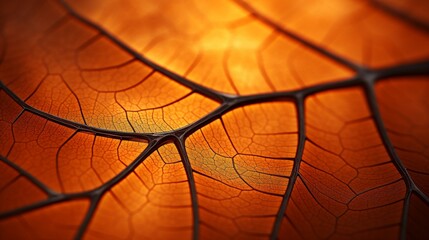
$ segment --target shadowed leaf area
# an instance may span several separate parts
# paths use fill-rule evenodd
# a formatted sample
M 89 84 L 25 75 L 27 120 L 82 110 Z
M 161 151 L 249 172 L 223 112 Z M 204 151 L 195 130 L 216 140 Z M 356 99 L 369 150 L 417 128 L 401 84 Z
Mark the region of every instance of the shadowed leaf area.
M 180 0 L 92 0 L 23 0 L 19 1 L 0 1 L 0 239 L 358 239 L 429 239 L 429 35 L 428 0 L 312 0 L 308 1 L 278 0 Z

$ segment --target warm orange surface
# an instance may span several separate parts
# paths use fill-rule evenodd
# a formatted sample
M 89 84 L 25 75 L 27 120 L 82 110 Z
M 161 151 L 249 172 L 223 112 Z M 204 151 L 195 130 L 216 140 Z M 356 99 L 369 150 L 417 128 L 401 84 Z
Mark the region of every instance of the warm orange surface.
M 268 236 L 270 232 L 276 212 L 280 204 L 282 195 L 286 189 L 293 165 L 292 159 L 295 155 L 297 138 L 297 130 L 296 115 L 293 104 L 287 102 L 283 103 L 275 103 L 251 105 L 234 110 L 190 136 L 186 142 L 188 155 L 195 172 L 195 180 L 201 208 L 201 239 L 214 239 L 232 237 L 247 239 L 255 235 Z M 282 117 L 272 119 L 270 116 L 278 112 L 283 112 Z
M 403 201 L 405 193 L 405 185 L 399 174 L 389 158 L 377 132 L 366 105 L 363 93 L 360 89 L 346 89 L 330 93 L 322 93 L 309 98 L 306 103 L 308 131 L 302 164 L 299 171 L 300 175 L 293 191 L 290 204 L 286 212 L 281 235 L 285 238 L 292 232 L 304 239 L 323 239 L 330 237 L 337 239 L 347 238 L 366 239 L 393 239 L 398 234 Z
M 374 67 L 386 66 L 424 59 L 429 54 L 428 35 L 416 28 L 412 28 L 406 23 L 394 17 L 375 7 L 371 1 L 361 0 L 336 0 L 324 1 L 316 0 L 306 1 L 304 5 L 300 1 L 288 0 L 275 0 L 271 1 L 257 0 L 248 2 L 261 14 L 268 17 L 280 25 L 311 41 L 353 61 Z M 282 4 L 287 4 L 288 8 L 278 8 Z M 422 5 L 418 3 L 414 3 L 415 7 Z
M 413 78 L 407 78 L 391 79 L 377 84 L 376 88 L 380 105 L 380 110 L 385 121 L 387 130 L 399 156 L 403 161 L 417 185 L 425 194 L 429 194 L 429 103 L 428 99 L 429 95 L 429 82 L 427 77 L 415 77 Z
M 22 99 L 32 106 L 44 111 L 63 118 L 101 128 L 129 132 L 153 132 L 177 129 L 195 121 L 217 107 L 216 103 L 209 99 L 205 99 L 197 94 L 192 94 L 189 89 L 171 81 L 135 59 L 98 32 L 82 24 L 76 19 L 66 15 L 65 11 L 59 5 L 49 1 L 43 1 L 42 6 L 34 8 L 20 8 L 18 4 L 4 2 L 2 9 L 16 9 L 5 13 L 9 15 L 3 34 L 7 50 L 0 68 L 0 79 Z M 13 18 L 24 14 L 25 18 Z M 29 1 L 36 5 L 38 1 Z
M 35 186 L 29 181 L 4 163 L 0 163 L 0 172 L 2 173 L 0 177 L 0 190 L 1 188 L 0 197 L 1 201 L 0 210 L 2 212 L 15 209 L 16 208 L 31 204 L 38 201 L 46 199 L 47 197 L 44 192 L 43 192 Z
M 0 222 L 0 239 L 56 239 L 59 237 L 66 239 L 72 239 L 73 236 L 84 216 L 84 214 L 88 207 L 88 201 L 84 200 L 77 200 L 69 202 L 56 204 L 45 208 L 4 220 Z
M 132 0 L 125 3 L 120 0 L 106 2 L 101 0 L 97 1 L 77 1 L 69 1 L 72 6 L 122 40 L 137 51 L 165 67 L 198 83 L 223 92 L 242 94 L 247 94 L 299 88 L 317 83 L 342 79 L 352 75 L 351 71 L 305 48 L 297 42 L 280 35 L 277 31 L 250 16 L 248 12 L 244 10 L 232 1 L 222 0 L 212 3 L 208 1 L 171 1 L 167 0 L 147 2 L 144 8 L 137 7 L 142 3 L 137 0 Z M 99 8 L 100 4 L 105 4 L 106 8 Z
M 429 220 L 427 217 L 429 214 L 429 208 L 418 196 L 414 195 L 411 198 L 411 204 L 412 206 L 409 211 L 410 226 L 407 232 L 407 237 L 411 239 L 422 239 L 427 236 L 427 229 L 426 229 L 429 224 Z
M 192 220 L 190 196 L 186 175 L 179 155 L 173 144 L 168 144 L 159 148 L 156 152 L 151 155 L 131 174 L 126 179 L 116 186 L 108 193 L 104 197 L 101 202 L 98 210 L 91 224 L 88 229 L 87 239 L 100 239 L 113 238 L 126 239 L 130 238 L 143 239 L 189 239 L 192 233 Z
M 113 177 L 138 156 L 147 144 L 143 142 L 124 141 L 77 132 L 27 112 L 24 112 L 11 126 L 4 124 L 0 131 L 5 133 L 2 138 L 4 147 L 9 146 L 0 152 L 1 156 L 8 156 L 8 159 L 17 164 L 53 189 L 60 192 L 74 192 L 92 189 L 101 185 Z M 1 111 L 2 116 L 11 116 L 10 119 L 15 119 L 18 115 L 12 115 L 12 111 L 18 112 L 13 108 L 9 107 Z M 1 92 L 1 98 L 7 102 L 11 101 Z
M 405 12 L 412 17 L 426 23 L 429 23 L 429 17 L 427 13 L 429 10 L 429 2 L 425 0 L 383 0 L 379 1 L 389 6 L 396 11 L 400 11 L 400 10 Z
M 24 0 L 20 1 L 0 1 L 0 239 L 322 239 L 427 239 L 429 206 L 429 42 L 427 4 L 421 0 L 331 0 L 327 1 L 261 0 L 125 0 L 70 0 L 65 3 L 58 0 Z

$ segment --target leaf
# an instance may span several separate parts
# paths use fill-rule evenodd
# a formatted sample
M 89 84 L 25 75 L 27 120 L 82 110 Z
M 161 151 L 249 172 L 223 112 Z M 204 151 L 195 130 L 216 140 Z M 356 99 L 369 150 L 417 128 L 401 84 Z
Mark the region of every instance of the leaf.
M 85 210 L 88 205 L 88 200 L 76 200 L 74 201 L 60 203 L 30 212 L 2 221 L 0 224 L 2 231 L 1 233 L 2 237 L 8 237 L 12 236 L 20 239 L 43 238 L 55 238 L 59 236 L 66 238 L 71 239 L 83 218 Z
M 0 2 L 0 239 L 72 238 L 103 239 L 327 239 L 425 239 L 428 234 L 429 194 L 428 180 L 429 108 L 426 98 L 429 94 L 429 27 L 425 11 L 426 5 L 418 0 L 342 1 L 244 1 L 240 0 L 198 1 L 138 1 L 25 0 Z
M 155 238 L 159 239 L 174 238 L 179 238 L 186 239 L 192 236 L 192 213 L 190 194 L 187 178 L 180 156 L 173 144 L 167 144 L 162 146 L 155 152 L 150 155 L 146 160 L 121 182 L 114 187 L 107 193 L 103 197 L 91 223 L 88 228 L 88 237 L 97 239 L 114 238 L 125 238 L 129 237 L 142 238 Z
M 2 91 L 0 95 L 3 103 L 10 103 L 0 112 L 12 121 L 8 124 L 4 124 L 1 129 L 4 142 L 1 155 L 14 163 L 17 168 L 30 172 L 36 178 L 47 185 L 50 189 L 60 192 L 78 192 L 93 189 L 100 186 L 115 176 L 134 160 L 144 150 L 147 145 L 146 141 L 140 140 L 129 141 L 116 138 L 96 135 L 76 129 L 71 129 L 32 113 L 14 110 L 11 106 L 19 107 Z
M 401 221 L 401 215 L 406 189 L 405 184 L 382 143 L 365 101 L 363 91 L 353 88 L 317 94 L 309 98 L 306 103 L 308 132 L 298 178 L 290 199 L 290 204 L 285 214 L 286 219 L 282 227 L 284 232 L 279 236 L 285 238 L 291 230 L 304 239 L 340 238 L 352 237 L 373 239 L 384 237 L 391 239 L 397 237 Z M 352 110 L 349 106 L 355 106 Z
M 266 103 L 264 104 L 250 105 L 232 111 L 193 134 L 186 140 L 186 148 L 190 162 L 193 168 L 200 209 L 200 220 L 202 224 L 200 237 L 204 239 L 216 236 L 220 238 L 231 238 L 235 236 L 241 238 L 250 238 L 254 235 L 268 236 L 271 230 L 271 226 L 282 200 L 282 196 L 286 189 L 292 169 L 296 149 L 297 135 L 296 112 L 292 103 Z M 281 117 L 272 119 L 268 117 L 277 112 L 283 112 Z
M 8 87 L 21 99 L 33 107 L 56 116 L 93 127 L 126 132 L 161 132 L 180 128 L 194 122 L 216 108 L 218 104 L 187 88 L 172 81 L 126 52 L 97 30 L 81 23 L 78 19 L 69 16 L 62 7 L 50 1 L 32 13 L 33 9 L 19 9 L 19 14 L 27 14 L 25 18 L 16 19 L 12 17 L 6 23 L 4 34 L 6 35 L 8 48 L 3 60 L 0 77 Z M 41 23 L 33 27 L 28 27 L 32 22 Z M 20 35 L 15 35 L 13 31 L 18 31 Z
M 282 4 L 282 0 L 276 0 L 269 4 L 262 0 L 246 3 L 246 8 L 256 12 L 257 16 L 279 25 L 291 32 L 349 60 L 357 63 L 375 68 L 421 60 L 425 60 L 429 53 L 429 47 L 427 43 L 429 38 L 426 32 L 414 27 L 410 27 L 408 21 L 389 14 L 379 5 L 377 0 L 373 1 L 348 1 L 336 0 L 327 2 L 314 0 L 303 4 L 293 1 L 288 1 L 288 8 L 284 9 L 277 7 Z M 405 5 L 421 6 L 426 4 L 420 4 L 418 0 L 403 1 Z M 399 10 L 406 18 L 408 9 L 404 7 Z M 423 29 L 427 29 L 427 23 L 423 23 Z
M 387 131 L 398 155 L 404 163 L 418 188 L 427 195 L 429 194 L 428 176 L 429 170 L 428 161 L 429 163 L 428 140 L 428 130 L 427 126 L 429 125 L 428 102 L 423 100 L 427 97 L 429 89 L 425 81 L 428 77 L 417 77 L 413 78 L 392 79 L 377 84 L 376 89 L 381 113 L 385 121 Z M 389 120 L 394 118 L 396 121 Z
M 222 0 L 213 5 L 208 1 L 158 1 L 148 2 L 144 9 L 139 7 L 140 1 L 133 0 L 126 3 L 117 0 L 106 3 L 102 1 L 70 1 L 71 6 L 122 41 L 127 43 L 134 50 L 166 68 L 197 83 L 222 92 L 238 94 L 249 94 L 296 89 L 313 84 L 346 78 L 353 74 L 351 70 L 306 48 L 298 41 L 283 36 L 279 30 L 266 25 L 254 17 L 247 11 L 232 1 Z M 285 68 L 285 61 L 293 68 Z M 98 5 L 102 3 L 105 7 L 99 9 Z M 114 19 L 121 19 L 120 23 Z M 144 31 L 150 27 L 151 31 Z

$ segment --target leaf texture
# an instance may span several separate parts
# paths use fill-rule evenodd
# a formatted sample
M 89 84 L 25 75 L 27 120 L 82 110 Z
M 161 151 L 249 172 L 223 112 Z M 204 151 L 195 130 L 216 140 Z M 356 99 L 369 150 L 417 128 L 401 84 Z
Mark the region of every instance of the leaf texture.
M 0 2 L 0 239 L 426 239 L 429 235 L 429 150 L 429 22 L 426 14 L 429 5 L 424 1 L 383 0 L 365 1 L 348 0 L 270 1 L 218 0 L 144 1 L 21 0 Z

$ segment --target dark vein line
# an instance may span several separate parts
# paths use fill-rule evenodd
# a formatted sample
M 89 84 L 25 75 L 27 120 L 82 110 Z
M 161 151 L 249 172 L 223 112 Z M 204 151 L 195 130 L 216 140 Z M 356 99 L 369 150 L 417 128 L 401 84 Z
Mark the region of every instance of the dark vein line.
M 34 90 L 24 99 L 23 98 L 23 102 L 26 102 L 34 96 L 36 92 L 40 89 L 41 85 L 46 81 L 46 79 L 49 75 L 50 74 L 46 73 L 39 82 L 36 86 Z M 46 64 L 47 63 L 44 63 L 45 67 L 47 67 Z
M 412 192 L 413 192 L 426 202 L 428 205 L 429 203 L 429 197 L 424 193 L 423 192 L 423 191 L 416 186 L 415 187 Z
M 67 12 L 76 19 L 92 28 L 97 30 L 107 38 L 124 50 L 146 65 L 158 72 L 175 81 L 181 84 L 214 100 L 218 102 L 223 102 L 224 98 L 226 95 L 193 82 L 159 65 L 140 54 L 115 37 L 101 26 L 89 20 L 74 10 L 65 0 L 61 0 L 60 2 Z
M 284 100 L 296 100 L 298 110 L 299 130 L 298 148 L 290 182 L 289 183 L 274 224 L 271 239 L 276 239 L 296 179 L 303 152 L 305 139 L 304 112 L 304 97 L 322 91 L 359 85 L 363 84 L 361 77 L 374 77 L 372 83 L 365 85 L 369 104 L 374 116 L 377 127 L 385 145 L 394 162 L 407 184 L 408 193 L 404 209 L 401 233 L 404 238 L 409 199 L 412 190 L 421 193 L 412 181 L 405 168 L 395 153 L 385 130 L 376 102 L 373 83 L 377 79 L 398 76 L 429 74 L 429 61 L 378 70 L 371 73 L 367 72 L 362 73 L 362 68 L 315 45 L 277 25 L 269 19 L 259 14 L 248 4 L 240 0 L 235 0 L 238 4 L 251 11 L 252 15 L 271 27 L 319 53 L 324 55 L 352 69 L 360 71 L 359 76 L 346 80 L 316 85 L 295 91 L 261 94 L 242 97 L 232 96 L 215 91 L 190 81 L 156 64 L 150 60 L 137 53 L 98 25 L 86 19 L 72 9 L 63 1 L 63 5 L 71 15 L 92 28 L 96 29 L 124 50 L 145 64 L 175 81 L 222 104 L 219 108 L 189 126 L 161 135 L 126 133 L 101 129 L 87 126 L 51 115 L 31 107 L 21 100 L 5 86 L 0 81 L 0 87 L 12 98 L 27 111 L 62 125 L 102 136 L 124 139 L 143 139 L 152 140 L 142 154 L 119 174 L 99 188 L 91 191 L 73 195 L 55 195 L 47 200 L 9 212 L 0 214 L 0 218 L 6 217 L 32 210 L 57 202 L 78 198 L 92 196 L 91 204 L 86 216 L 76 236 L 78 239 L 82 237 L 91 219 L 103 193 L 127 176 L 152 152 L 166 142 L 172 140 L 169 136 L 181 136 L 173 139 L 182 158 L 189 181 L 191 194 L 194 220 L 194 239 L 198 239 L 199 223 L 198 206 L 195 182 L 184 144 L 185 137 L 216 119 L 232 109 L 249 104 L 267 101 Z
M 109 190 L 115 185 L 125 178 L 135 170 L 146 158 L 161 146 L 166 143 L 170 139 L 164 138 L 160 139 L 156 139 L 150 142 L 149 143 L 149 144 L 139 156 L 130 164 L 118 174 L 114 177 L 105 183 L 97 189 L 93 190 L 94 192 L 98 192 L 101 194 Z
M 180 97 L 170 102 L 163 105 L 162 105 L 155 107 L 151 107 L 140 110 L 127 110 L 127 112 L 141 112 L 157 110 L 161 110 L 168 107 L 180 102 L 181 101 L 185 99 L 194 94 L 194 92 L 190 91 L 191 92 L 187 93 Z M 172 128 L 171 126 L 170 128 Z
M 82 223 L 79 228 L 76 234 L 74 239 L 78 240 L 82 239 L 85 232 L 90 222 L 91 221 L 96 210 L 101 198 L 101 194 L 96 194 L 91 198 L 91 202 L 87 212 Z
M 14 126 L 13 126 L 20 118 L 24 113 L 25 111 L 23 108 L 18 115 L 15 118 L 10 125 L 10 130 L 12 134 L 13 143 L 12 144 L 7 152 L 6 157 L 9 157 L 11 153 L 14 148 L 16 143 L 16 139 L 15 135 Z
M 126 108 L 121 104 L 119 102 L 117 99 L 117 93 L 114 93 L 113 97 L 114 97 L 115 102 L 121 107 L 125 114 L 126 119 L 133 132 L 137 132 L 136 131 L 131 121 L 130 121 L 128 112 Z
M 257 19 L 263 23 L 277 31 L 282 34 L 290 38 L 311 49 L 320 54 L 324 55 L 330 59 L 335 61 L 350 69 L 358 71 L 364 68 L 342 57 L 324 49 L 296 34 L 282 27 L 266 16 L 265 16 L 260 13 L 252 6 L 248 3 L 243 0 L 233 0 L 235 3 L 251 14 Z
M 336 218 L 336 215 L 330 210 L 321 202 L 320 203 L 320 199 L 316 197 L 314 192 L 317 192 L 326 197 L 340 204 L 345 205 L 347 205 L 343 203 L 338 200 L 333 198 L 334 197 L 329 196 L 325 193 L 319 190 L 317 187 L 311 188 L 307 182 L 311 182 L 310 180 L 306 180 L 306 178 L 301 174 L 300 173 L 299 177 L 301 181 L 303 186 L 305 187 L 306 191 L 310 194 L 313 199 L 318 205 L 332 216 Z
M 118 93 L 125 92 L 129 90 L 133 89 L 137 87 L 141 84 L 147 80 L 152 77 L 155 72 L 154 70 L 151 70 L 148 74 L 143 77 L 137 82 L 130 86 L 125 87 L 118 90 L 100 90 L 92 86 L 91 85 L 86 79 L 83 75 L 83 73 L 86 71 L 82 70 L 79 74 L 80 74 L 82 80 L 88 87 L 89 88 L 98 93 Z M 134 58 L 133 61 L 136 61 Z
M 333 173 L 321 169 L 316 166 L 305 160 L 302 160 L 303 164 L 304 163 L 311 168 L 312 168 L 317 171 L 319 171 L 334 178 L 335 179 L 347 186 L 348 189 L 356 195 L 358 194 L 346 183 L 337 177 L 333 175 Z M 300 174 L 300 176 L 303 182 L 304 182 L 305 178 L 304 173 L 306 173 L 307 172 L 303 170 Z M 339 203 L 343 203 L 339 201 L 335 199 L 334 199 L 330 196 L 326 196 L 329 198 L 330 198 L 335 201 Z M 307 174 L 311 176 L 311 174 L 309 173 Z M 327 194 L 322 194 L 325 195 Z M 307 138 L 306 140 L 308 140 Z
M 425 175 L 429 175 L 429 172 L 425 172 L 416 170 L 410 168 L 406 169 L 410 172 L 412 172 L 418 174 Z
M 174 133 L 183 133 L 187 136 L 193 132 L 229 111 L 241 106 L 258 103 L 283 100 L 288 99 L 293 100 L 300 95 L 307 96 L 324 91 L 344 88 L 361 85 L 362 81 L 359 75 L 354 77 L 342 80 L 314 85 L 297 90 L 277 92 L 240 96 L 223 96 L 224 102 L 219 108 L 193 123 L 181 128 L 172 131 L 168 131 L 154 134 L 150 133 L 143 133 L 125 132 L 103 129 L 89 126 L 61 118 L 44 112 L 34 108 L 24 102 L 9 89 L 0 81 L 0 87 L 24 109 L 47 119 L 68 127 L 78 129 L 84 132 L 96 133 L 97 135 L 128 140 L 132 140 L 142 138 L 149 140 L 162 135 L 168 135 Z M 402 65 L 386 68 L 379 69 L 371 72 L 376 76 L 376 81 L 384 80 L 385 78 L 393 76 L 409 76 L 429 74 L 429 61 L 411 63 L 404 66 Z
M 82 105 L 79 98 L 75 92 L 72 89 L 67 82 L 63 77 L 62 75 L 58 76 L 60 77 L 64 84 L 68 89 L 72 95 L 73 95 L 76 100 L 79 107 L 79 110 L 84 124 L 87 125 L 88 125 L 84 114 L 83 111 Z
M 379 69 L 374 70 L 373 72 L 376 76 L 375 81 L 378 81 L 383 80 L 387 78 L 394 77 L 409 76 L 428 75 L 429 73 L 429 59 L 423 59 L 423 60 L 395 66 L 387 68 Z
M 132 58 L 130 59 L 118 64 L 105 67 L 93 68 L 80 68 L 82 72 L 100 72 L 108 70 L 117 70 L 123 67 L 125 67 L 132 63 L 136 61 L 136 59 Z M 103 36 L 101 35 L 96 35 L 99 36 Z M 110 92 L 108 91 L 103 91 L 106 92 Z M 127 89 L 129 88 L 131 87 L 127 87 Z M 119 91 L 123 91 L 125 90 L 121 90 Z M 138 84 L 141 82 L 137 83 Z M 76 65 L 78 65 L 77 63 Z
M 417 191 L 415 195 L 429 207 L 429 198 L 424 195 L 425 194 L 419 194 Z
M 360 197 L 366 193 L 383 188 L 393 185 L 399 182 L 402 182 L 403 180 L 402 178 L 398 178 L 398 179 L 389 181 L 380 185 L 377 185 L 360 192 L 356 193 L 355 194 L 348 202 L 347 205 L 351 203 L 354 200 Z M 364 209 L 372 209 L 380 207 L 387 206 L 388 204 L 384 205 L 383 205 L 375 207 L 368 207 Z M 389 203 L 390 204 L 398 202 L 404 200 L 402 199 Z M 356 210 L 351 209 L 349 210 L 357 211 L 359 210 Z M 360 209 L 359 211 L 361 211 Z
M 256 188 L 246 181 L 243 177 L 241 173 L 240 174 L 236 166 L 235 160 L 235 156 L 237 156 L 239 151 L 236 148 L 228 132 L 225 124 L 223 119 L 221 117 L 220 122 L 221 120 L 221 124 L 224 130 L 229 142 L 233 148 L 236 154 L 235 153 L 234 157 L 225 157 L 228 158 L 232 161 L 232 165 L 234 170 L 238 176 L 248 187 L 254 191 L 269 195 L 276 196 L 282 196 L 282 195 L 261 190 Z M 203 136 L 208 145 L 210 146 L 209 142 L 208 142 L 203 133 L 202 134 Z M 210 147 L 211 150 L 217 154 L 214 150 Z M 256 172 L 260 172 L 258 171 L 253 171 Z M 266 173 L 262 173 L 260 174 L 264 174 Z
M 412 26 L 416 27 L 426 32 L 429 32 L 429 25 L 426 23 L 411 15 L 409 15 L 399 10 L 394 7 L 388 5 L 379 0 L 372 0 L 371 3 L 377 8 L 407 23 Z
M 373 79 L 369 78 L 370 79 L 366 79 L 367 83 L 365 86 L 365 90 L 367 101 L 371 111 L 375 123 L 383 143 L 392 161 L 403 178 L 407 188 L 406 196 L 405 197 L 402 216 L 401 227 L 401 239 L 406 239 L 408 214 L 410 198 L 412 190 L 415 189 L 415 185 L 412 180 L 410 176 L 402 162 L 397 155 L 393 146 L 387 134 L 377 103 L 374 86 Z
M 1 187 L 0 188 L 0 192 L 2 192 L 6 189 L 10 187 L 18 181 L 22 176 L 18 174 L 16 176 L 9 180 L 4 182 L 6 184 Z
M 59 147 L 56 153 L 55 157 L 55 161 L 56 175 L 58 179 L 61 191 L 64 192 L 64 185 L 61 176 L 59 166 L 59 156 L 61 151 L 69 141 L 71 141 L 74 136 L 79 132 L 76 131 L 68 137 Z
M 30 181 L 47 194 L 49 195 L 47 196 L 54 196 L 58 194 L 53 190 L 48 187 L 43 183 L 39 181 L 39 180 L 29 173 L 5 157 L 1 155 L 0 156 L 0 160 L 12 168 L 16 171 L 21 175 L 28 179 Z
M 186 151 L 185 143 L 184 138 L 177 138 L 174 142 L 179 153 L 182 159 L 183 164 L 188 180 L 189 187 L 190 191 L 192 207 L 193 223 L 193 239 L 195 240 L 199 239 L 199 228 L 200 223 L 199 208 L 197 192 L 196 188 L 196 184 L 193 173 L 192 167 Z
M 58 117 L 42 111 L 35 108 L 31 106 L 24 102 L 8 88 L 0 81 L 0 89 L 3 89 L 6 93 L 8 95 L 19 105 L 25 110 L 38 116 L 66 127 L 76 129 L 82 132 L 86 132 L 96 134 L 101 136 L 113 138 L 117 139 L 132 140 L 141 141 L 142 139 L 147 140 L 154 139 L 153 134 L 147 133 L 141 133 L 123 132 L 111 130 L 103 129 L 86 125 Z
M 20 214 L 30 211 L 36 210 L 54 203 L 66 201 L 78 198 L 87 198 L 94 199 L 97 197 L 101 198 L 103 194 L 109 190 L 115 185 L 130 174 L 154 151 L 170 140 L 167 138 L 152 140 L 145 149 L 134 161 L 118 174 L 114 177 L 99 187 L 92 190 L 75 193 L 67 194 L 59 194 L 55 193 L 50 197 L 46 200 L 38 202 L 34 204 L 3 213 L 0 213 L 0 219 L 11 217 Z
M 245 189 L 246 190 L 240 189 L 240 188 L 224 182 L 212 176 L 206 174 L 200 171 L 193 169 L 193 172 L 197 174 L 207 178 L 214 181 L 231 188 L 235 189 L 239 191 L 245 191 L 249 192 L 253 190 L 249 190 Z M 211 197 L 200 192 L 198 194 L 207 198 L 214 199 L 216 198 Z
M 296 181 L 298 176 L 298 173 L 304 149 L 305 141 L 305 120 L 304 103 L 304 99 L 305 98 L 301 97 L 297 99 L 296 105 L 298 120 L 298 130 L 299 134 L 297 151 L 294 164 L 288 185 L 282 201 L 276 217 L 270 237 L 271 240 L 277 240 L 282 221 L 290 198 Z
M 37 210 L 41 208 L 46 207 L 55 203 L 57 203 L 78 199 L 88 198 L 91 194 L 90 190 L 85 192 L 69 194 L 57 194 L 52 196 L 47 199 L 28 205 L 21 207 L 8 211 L 1 213 L 0 214 L 0 219 L 3 219 L 8 218 L 28 212 Z

